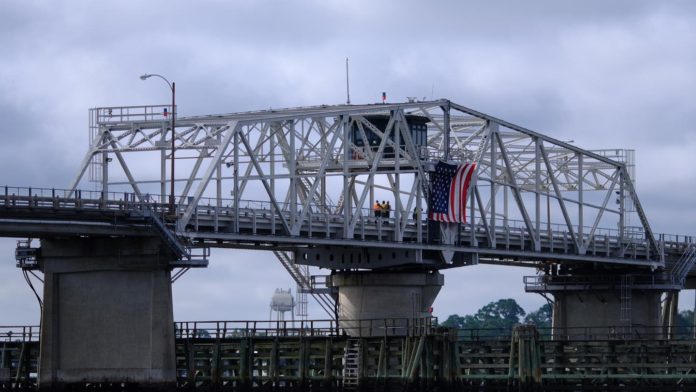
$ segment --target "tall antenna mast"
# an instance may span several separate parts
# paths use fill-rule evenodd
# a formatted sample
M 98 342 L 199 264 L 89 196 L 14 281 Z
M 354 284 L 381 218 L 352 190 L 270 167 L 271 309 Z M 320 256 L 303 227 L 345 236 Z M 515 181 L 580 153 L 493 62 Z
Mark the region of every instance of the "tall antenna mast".
M 350 101 L 349 82 L 349 60 L 350 59 L 346 58 L 346 87 L 347 99 L 346 103 L 349 105 L 350 105 Z

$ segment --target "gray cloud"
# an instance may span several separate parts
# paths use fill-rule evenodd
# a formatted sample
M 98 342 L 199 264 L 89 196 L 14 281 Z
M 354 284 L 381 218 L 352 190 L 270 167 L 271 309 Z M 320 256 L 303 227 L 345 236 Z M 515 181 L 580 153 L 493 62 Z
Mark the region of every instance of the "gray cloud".
M 10 0 L 0 3 L 0 138 L 1 184 L 67 187 L 87 146 L 87 111 L 89 107 L 165 103 L 170 99 L 166 87 L 157 81 L 141 82 L 137 76 L 145 72 L 160 72 L 176 82 L 181 115 L 207 114 L 266 108 L 343 102 L 344 98 L 344 57 L 351 59 L 351 95 L 354 103 L 376 102 L 384 90 L 392 101 L 402 101 L 408 96 L 442 97 L 588 148 L 635 148 L 638 152 L 638 190 L 652 225 L 659 231 L 695 233 L 696 214 L 691 206 L 696 190 L 693 168 L 696 76 L 696 3 L 689 1 L 585 1 L 581 2 L 535 1 L 388 1 L 230 2 L 220 1 L 186 2 L 84 1 L 47 2 Z M 209 270 L 191 272 L 175 285 L 177 318 L 264 318 L 273 288 L 290 286 L 290 279 L 270 255 L 218 251 Z M 467 313 L 503 295 L 520 296 L 530 311 L 542 301 L 521 293 L 521 275 L 533 272 L 481 266 L 447 272 L 448 283 L 436 303 L 436 314 Z M 37 320 L 36 306 L 12 262 L 0 263 L 0 324 Z M 515 287 L 508 294 L 476 284 L 494 275 Z M 0 251 L 8 257 L 12 254 L 13 241 L 2 240 Z M 258 259 L 263 268 L 249 261 Z

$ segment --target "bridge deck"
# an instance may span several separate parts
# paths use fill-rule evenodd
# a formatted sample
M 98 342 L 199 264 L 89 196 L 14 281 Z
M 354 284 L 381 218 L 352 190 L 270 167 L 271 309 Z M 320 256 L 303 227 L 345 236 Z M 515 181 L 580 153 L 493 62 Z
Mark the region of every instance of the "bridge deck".
M 660 255 L 650 253 L 646 240 L 639 235 L 620 237 L 615 230 L 597 230 L 591 235 L 585 234 L 582 239 L 589 245 L 585 254 L 580 254 L 561 224 L 546 225 L 547 230 L 540 230 L 540 246 L 536 250 L 523 222 L 508 220 L 491 233 L 484 224 L 463 224 L 458 226 L 451 243 L 443 243 L 439 235 L 439 225 L 430 225 L 424 214 L 406 217 L 397 222 L 395 218 L 374 217 L 369 210 L 363 211 L 347 235 L 345 216 L 325 211 L 290 212 L 276 209 L 268 202 L 243 201 L 238 207 L 200 204 L 195 207 L 189 225 L 178 228 L 177 235 L 188 238 L 194 245 L 210 247 L 255 247 L 261 249 L 305 249 L 315 247 L 348 247 L 364 249 L 401 249 L 421 252 L 419 257 L 398 261 L 404 264 L 416 263 L 438 265 L 443 268 L 459 264 L 445 265 L 440 261 L 439 252 L 449 250 L 472 257 L 475 261 L 504 262 L 576 261 L 649 266 L 658 266 Z M 5 236 L 36 237 L 72 234 L 111 235 L 157 235 L 143 221 L 141 212 L 145 209 L 164 217 L 168 206 L 159 203 L 135 201 L 134 194 L 111 195 L 104 199 L 99 192 L 75 192 L 71 194 L 64 191 L 24 188 L 6 189 L 5 195 L 0 194 L 0 234 Z M 660 234 L 660 241 L 668 263 L 679 258 L 689 243 L 694 242 L 691 237 L 671 238 Z M 295 215 L 303 218 L 295 233 L 290 233 L 288 224 Z M 308 260 L 307 264 L 335 267 L 325 260 Z M 185 203 L 178 206 L 179 215 L 189 207 Z

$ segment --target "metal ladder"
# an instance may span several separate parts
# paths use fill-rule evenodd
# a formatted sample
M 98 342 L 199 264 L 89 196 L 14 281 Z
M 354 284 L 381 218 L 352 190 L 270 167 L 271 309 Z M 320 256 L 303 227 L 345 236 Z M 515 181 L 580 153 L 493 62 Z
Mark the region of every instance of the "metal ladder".
M 361 353 L 360 340 L 358 339 L 348 339 L 346 342 L 346 346 L 344 352 L 343 383 L 343 391 L 357 391 L 359 386 L 360 377 L 361 359 L 360 351 Z
M 620 302 L 620 321 L 625 322 L 631 322 L 632 318 L 632 294 L 633 276 L 629 275 L 621 275 Z

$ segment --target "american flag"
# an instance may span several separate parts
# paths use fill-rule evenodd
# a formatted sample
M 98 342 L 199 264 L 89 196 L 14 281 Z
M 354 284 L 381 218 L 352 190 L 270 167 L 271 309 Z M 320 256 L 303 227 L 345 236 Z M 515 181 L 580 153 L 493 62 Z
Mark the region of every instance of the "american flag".
M 466 205 L 467 193 L 476 164 L 472 163 L 460 165 L 453 165 L 440 161 L 436 166 L 431 189 L 429 219 L 436 221 L 452 223 L 466 223 Z

